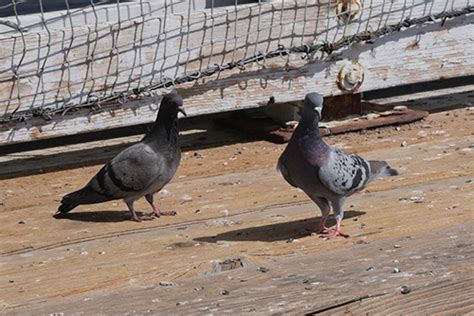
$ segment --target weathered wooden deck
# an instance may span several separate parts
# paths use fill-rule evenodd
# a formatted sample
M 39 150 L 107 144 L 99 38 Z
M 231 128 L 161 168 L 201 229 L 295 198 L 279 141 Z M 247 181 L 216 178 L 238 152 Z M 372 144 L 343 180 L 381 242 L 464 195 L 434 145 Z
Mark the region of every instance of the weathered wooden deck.
M 474 249 L 473 245 L 474 219 L 474 110 L 460 109 L 432 115 L 422 122 L 370 131 L 329 137 L 328 142 L 369 158 L 386 159 L 400 171 L 400 176 L 378 181 L 364 191 L 348 199 L 344 229 L 352 237 L 329 240 L 307 236 L 305 229 L 315 226 L 321 214 L 304 194 L 286 184 L 275 169 L 275 161 L 285 146 L 249 139 L 236 133 L 209 131 L 201 141 L 210 143 L 227 139 L 231 143 L 221 146 L 187 147 L 177 176 L 160 196 L 161 208 L 177 210 L 178 215 L 140 223 L 128 221 L 126 207 L 121 201 L 80 207 L 66 219 L 52 218 L 62 195 L 84 184 L 98 169 L 98 165 L 0 181 L 0 250 L 0 311 L 9 314 L 83 313 L 87 314 L 148 313 L 177 314 L 241 314 L 251 312 L 257 314 L 350 313 L 417 314 L 465 314 L 474 311 Z M 97 153 L 104 158 L 111 155 L 121 146 L 115 146 L 111 152 Z M 140 201 L 136 206 L 148 211 L 146 201 Z M 401 294 L 401 286 L 408 286 L 411 293 Z M 233 263 L 219 264 L 227 259 L 234 259 Z

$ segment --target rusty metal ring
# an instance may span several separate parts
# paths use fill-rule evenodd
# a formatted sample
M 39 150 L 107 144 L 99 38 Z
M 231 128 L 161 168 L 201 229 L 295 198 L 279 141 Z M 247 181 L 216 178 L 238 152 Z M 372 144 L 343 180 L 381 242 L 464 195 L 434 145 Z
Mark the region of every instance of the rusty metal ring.
M 361 64 L 356 61 L 347 61 L 340 66 L 336 81 L 338 86 L 341 90 L 350 92 L 354 92 L 359 89 L 362 84 L 364 80 L 364 70 Z

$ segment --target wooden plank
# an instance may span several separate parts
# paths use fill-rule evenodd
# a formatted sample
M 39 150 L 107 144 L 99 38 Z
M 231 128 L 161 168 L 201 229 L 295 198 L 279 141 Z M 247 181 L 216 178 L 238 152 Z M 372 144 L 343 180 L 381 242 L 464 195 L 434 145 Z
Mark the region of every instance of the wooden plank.
M 81 0 L 69 1 L 69 15 L 68 13 L 65 1 L 57 0 L 42 3 L 44 14 L 44 22 L 42 19 L 39 2 L 33 3 L 24 2 L 16 3 L 16 10 L 19 15 L 16 16 L 11 6 L 0 13 L 1 20 L 18 24 L 27 32 L 47 31 L 45 29 L 54 30 L 63 29 L 72 26 L 91 25 L 95 25 L 96 22 L 100 25 L 115 23 L 120 20 L 122 22 L 129 20 L 153 16 L 163 16 L 166 10 L 168 14 L 176 14 L 187 15 L 189 11 L 193 12 L 211 8 L 207 0 L 179 1 L 155 0 L 154 1 L 134 0 L 126 2 L 105 3 L 99 4 L 96 1 L 93 9 L 90 0 Z M 222 10 L 221 6 L 234 6 L 235 0 L 221 0 L 214 3 L 216 11 Z M 14 33 L 15 30 L 0 23 L 0 34 Z M 0 0 L 0 7 L 5 6 L 13 2 L 10 0 Z
M 463 109 L 431 115 L 422 123 L 414 123 L 397 131 L 392 128 L 369 131 L 361 137 L 355 133 L 329 137 L 328 142 L 369 159 L 384 159 L 400 171 L 400 176 L 375 181 L 367 189 L 347 199 L 344 228 L 351 238 L 328 240 L 308 236 L 306 229 L 317 225 L 320 214 L 315 205 L 301 192 L 289 186 L 275 170 L 275 163 L 284 147 L 263 141 L 251 142 L 237 133 L 233 142 L 224 146 L 185 152 L 177 175 L 158 198 L 160 208 L 176 210 L 178 215 L 138 224 L 128 221 L 126 207 L 121 201 L 82 206 L 60 221 L 52 217 L 63 195 L 81 186 L 100 169 L 101 165 L 0 181 L 1 225 L 0 235 L 0 312 L 12 314 L 68 312 L 90 308 L 96 313 L 144 312 L 148 310 L 189 314 L 188 310 L 210 307 L 220 314 L 228 310 L 238 311 L 247 306 L 268 315 L 268 308 L 300 314 L 335 305 L 373 292 L 362 292 L 369 288 L 386 290 L 388 294 L 375 299 L 403 299 L 398 288 L 404 284 L 412 287 L 411 296 L 426 290 L 439 293 L 438 281 L 448 281 L 446 289 L 457 289 L 471 272 L 464 270 L 472 266 L 472 218 L 474 166 L 472 156 L 474 117 L 472 110 Z M 217 264 L 235 256 L 241 258 L 247 267 L 213 274 Z M 453 298 L 446 306 L 452 311 L 463 310 L 469 301 Z M 136 202 L 137 210 L 148 211 L 149 205 L 142 199 Z M 163 281 L 175 282 L 176 286 L 166 287 L 158 284 Z M 414 203 L 409 199 L 414 196 L 423 197 L 422 203 Z M 429 304 L 422 294 L 418 303 Z M 256 270 L 262 266 L 270 269 L 265 273 Z M 220 288 L 229 291 L 229 295 L 220 295 Z M 391 273 L 394 267 L 401 268 L 401 273 Z M 400 147 L 401 141 L 407 141 L 407 147 Z M 433 313 L 440 307 L 433 303 Z M 426 135 L 418 135 L 421 128 Z
M 144 134 L 133 136 L 121 137 L 105 140 L 98 140 L 63 146 L 18 152 L 14 152 L 0 156 L 0 180 L 30 175 L 35 174 L 101 164 L 106 162 L 117 154 L 122 150 L 140 140 Z M 228 130 L 217 129 L 212 123 L 212 119 L 208 119 L 197 122 L 187 122 L 185 129 L 180 132 L 180 145 L 183 152 L 199 149 L 226 145 L 234 141 L 241 140 L 243 138 Z
M 115 26 L 99 29 L 97 35 L 86 27 L 76 29 L 68 64 L 75 71 L 71 74 L 63 73 L 61 66 L 66 58 L 62 52 L 70 45 L 70 30 L 52 33 L 51 38 L 43 33 L 25 34 L 28 50 L 20 70 L 21 110 L 39 104 L 52 105 L 63 102 L 83 102 L 89 90 L 103 89 L 123 91 L 158 78 L 196 70 L 209 64 L 219 63 L 275 48 L 278 43 L 288 46 L 297 45 L 293 36 L 278 37 L 290 30 L 304 41 L 324 38 L 338 38 L 367 28 L 376 29 L 381 21 L 388 23 L 398 21 L 408 13 L 400 2 L 394 3 L 390 15 L 377 0 L 370 9 L 371 15 L 378 18 L 369 18 L 369 7 L 358 21 L 341 32 L 332 11 L 328 11 L 329 4 L 321 3 L 308 6 L 286 2 L 282 11 L 279 4 L 261 4 L 261 7 L 247 7 L 240 9 L 236 15 L 231 11 L 218 12 L 214 17 L 193 12 L 187 25 L 179 16 L 167 16 L 166 25 L 161 17 L 153 17 L 137 23 L 129 22 L 120 24 L 120 36 L 115 39 L 120 54 L 111 56 L 112 38 L 118 34 Z M 293 56 L 288 60 L 279 58 L 266 61 L 265 69 L 258 65 L 249 66 L 245 71 L 234 70 L 191 84 L 180 85 L 180 91 L 184 96 L 188 112 L 193 115 L 247 108 L 265 105 L 272 96 L 278 102 L 294 101 L 302 98 L 307 92 L 316 90 L 325 95 L 342 94 L 335 82 L 339 69 L 346 61 L 357 59 L 364 69 L 365 78 L 359 92 L 404 84 L 472 74 L 472 42 L 464 35 L 469 32 L 474 17 L 466 16 L 445 23 L 442 27 L 437 23 L 393 34 L 372 44 L 356 45 L 327 59 L 301 60 L 299 56 Z M 2 124 L 0 131 L 0 143 L 15 143 L 112 127 L 125 126 L 152 121 L 159 97 L 130 102 L 122 107 L 113 106 L 111 111 L 91 114 L 77 113 L 45 122 L 41 119 L 15 124 Z M 16 97 L 18 85 L 13 86 L 11 65 L 18 63 L 23 53 L 19 36 L 2 39 L 0 50 L 0 69 L 6 69 L 0 76 L 3 80 L 0 86 L 0 113 L 9 113 L 19 105 L 17 99 L 6 102 L 12 94 Z M 413 3 L 412 16 L 427 14 L 427 2 L 418 0 Z M 49 53 L 42 82 L 36 77 L 39 55 L 44 63 Z M 97 48 L 92 77 L 91 66 L 85 62 L 95 44 Z M 442 11 L 445 4 L 442 0 L 429 4 L 430 12 Z M 325 32 L 326 24 L 315 22 L 327 19 L 330 31 Z M 48 92 L 42 95 L 35 92 L 39 87 Z M 144 39 L 140 45 L 136 45 L 139 37 Z M 212 37 L 209 28 L 215 23 Z
M 82 296 L 72 300 L 64 300 L 56 305 L 45 305 L 34 308 L 38 312 L 43 314 L 63 312 L 67 314 L 82 313 L 123 313 L 194 314 L 198 311 L 202 313 L 231 314 L 242 314 L 251 312 L 259 314 L 287 313 L 310 314 L 322 312 L 326 315 L 350 312 L 385 313 L 418 313 L 422 311 L 429 314 L 446 313 L 461 313 L 473 312 L 474 299 L 471 295 L 474 285 L 470 276 L 474 262 L 474 248 L 472 243 L 463 243 L 474 237 L 472 223 L 447 228 L 451 231 L 439 230 L 421 235 L 409 236 L 411 243 L 405 242 L 399 238 L 375 242 L 346 249 L 309 255 L 303 255 L 264 264 L 264 273 L 254 264 L 249 267 L 174 282 L 175 286 L 167 287 L 158 285 L 144 289 L 125 290 L 94 296 Z M 411 292 L 405 295 L 400 293 L 401 286 L 409 286 Z M 463 239 L 453 243 L 452 236 L 465 235 Z M 347 302 L 361 297 L 360 304 L 345 304 Z M 403 271 L 398 274 L 392 273 L 393 267 L 401 267 Z M 394 249 L 395 244 L 401 244 L 400 249 Z
M 474 312 L 474 300 L 470 294 L 474 289 L 474 283 L 471 277 L 464 278 L 460 278 L 443 280 L 437 282 L 432 280 L 426 284 L 420 285 L 408 295 L 387 295 L 373 299 L 364 299 L 354 303 L 327 310 L 317 314 L 326 315 L 334 315 L 348 313 L 357 314 L 376 313 L 393 314 L 397 313 L 410 314 L 441 314 L 445 315 L 454 314 L 468 314 Z M 459 272 L 472 273 L 471 269 L 464 267 L 459 267 Z M 454 301 L 453 297 L 458 297 Z
M 0 157 L 0 180 L 29 175 L 105 163 L 123 149 L 140 140 L 142 135 L 137 136 L 116 138 L 104 141 L 97 141 L 29 151 L 17 153 L 11 153 Z M 290 127 L 284 128 L 278 123 L 268 118 L 262 119 L 249 118 L 237 119 L 221 119 L 212 120 L 219 126 L 227 129 L 215 128 L 210 120 L 192 124 L 188 124 L 186 132 L 181 132 L 180 142 L 183 151 L 190 151 L 200 148 L 205 148 L 225 145 L 238 139 L 234 133 L 228 129 L 230 127 L 239 131 L 240 138 L 244 136 L 240 131 L 248 134 L 249 139 L 264 139 L 276 143 L 284 143 L 289 141 L 294 130 Z M 322 136 L 332 135 L 395 124 L 407 123 L 421 119 L 427 116 L 428 112 L 407 110 L 408 114 L 399 113 L 391 117 L 384 116 L 368 121 L 363 119 L 355 122 L 349 121 L 334 127 L 321 128 L 320 132 Z M 212 133 L 212 137 L 208 136 Z

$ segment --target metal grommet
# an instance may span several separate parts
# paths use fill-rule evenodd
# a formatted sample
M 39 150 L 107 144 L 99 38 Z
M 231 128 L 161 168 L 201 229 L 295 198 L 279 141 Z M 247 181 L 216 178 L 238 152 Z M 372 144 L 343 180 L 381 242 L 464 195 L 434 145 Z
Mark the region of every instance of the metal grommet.
M 336 81 L 338 86 L 341 90 L 351 92 L 355 92 L 362 84 L 364 80 L 364 71 L 362 65 L 355 61 L 347 61 L 342 64 L 339 70 Z

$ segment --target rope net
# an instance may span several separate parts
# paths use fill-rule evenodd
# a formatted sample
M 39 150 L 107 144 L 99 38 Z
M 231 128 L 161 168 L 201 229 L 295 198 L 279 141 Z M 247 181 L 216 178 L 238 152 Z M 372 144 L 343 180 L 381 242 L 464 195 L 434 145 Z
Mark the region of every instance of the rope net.
M 274 58 L 289 58 L 294 54 L 311 62 L 357 43 L 371 43 L 384 36 L 418 25 L 438 23 L 442 26 L 446 20 L 473 13 L 474 9 L 469 0 L 300 0 L 246 1 L 228 0 L 136 0 L 127 2 L 118 0 L 71 0 L 57 1 L 49 5 L 47 0 L 0 0 L 0 125 L 40 118 L 46 120 L 80 110 L 99 111 L 107 104 L 119 107 L 141 95 L 151 95 L 162 89 L 212 76 L 212 80 L 219 80 L 220 74 L 231 69 L 242 71 L 250 64 L 264 68 L 267 60 Z

